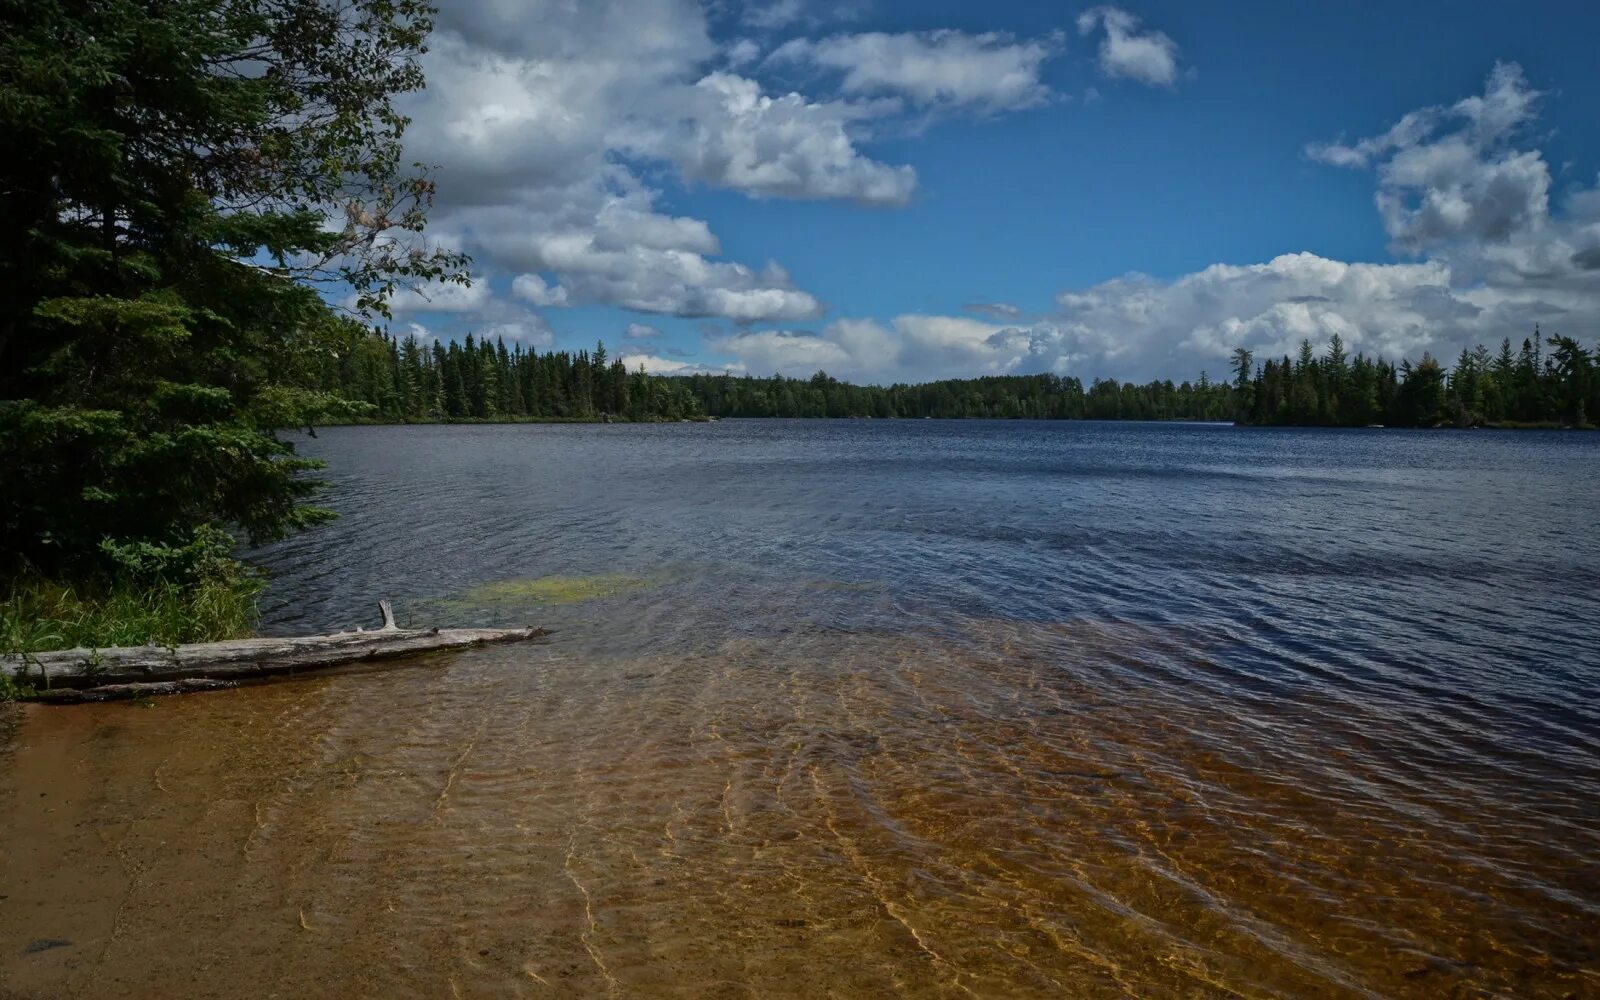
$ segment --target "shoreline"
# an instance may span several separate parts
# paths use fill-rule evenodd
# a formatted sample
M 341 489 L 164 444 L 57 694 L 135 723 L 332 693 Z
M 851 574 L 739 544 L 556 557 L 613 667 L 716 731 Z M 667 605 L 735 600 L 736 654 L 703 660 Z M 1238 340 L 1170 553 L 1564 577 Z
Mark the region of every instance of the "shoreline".
M 695 418 L 635 420 L 627 418 L 521 417 L 372 420 L 359 419 L 319 422 L 314 428 L 344 427 L 421 426 L 577 425 L 623 424 L 644 426 L 670 424 L 745 421 L 885 422 L 933 421 L 971 423 L 1056 423 L 1213 425 L 1255 429 L 1346 430 L 1471 430 L 1592 432 L 1600 429 L 1600 424 L 1575 425 L 1552 422 L 1530 422 L 1508 421 L 1465 425 L 1449 424 L 1415 425 L 1356 425 L 1293 423 L 1260 424 L 1236 421 L 1193 418 L 1008 417 L 860 416 L 739 416 L 703 415 Z M 280 430 L 304 429 L 284 427 Z

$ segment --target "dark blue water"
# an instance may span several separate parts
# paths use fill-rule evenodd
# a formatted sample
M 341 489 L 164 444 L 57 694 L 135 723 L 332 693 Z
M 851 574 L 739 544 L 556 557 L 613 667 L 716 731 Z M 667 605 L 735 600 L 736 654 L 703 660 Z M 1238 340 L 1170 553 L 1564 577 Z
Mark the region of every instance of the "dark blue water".
M 615 958 L 690 954 L 708 934 L 730 934 L 726 963 L 673 974 L 685 996 L 718 979 L 782 982 L 781 943 L 737 944 L 767 917 L 735 888 L 759 884 L 839 934 L 804 945 L 838 990 L 1174 995 L 1600 995 L 1600 434 L 1278 430 L 1171 424 L 728 421 L 704 425 L 331 428 L 303 448 L 329 461 L 334 526 L 268 549 L 267 628 L 289 633 L 375 622 L 373 602 L 387 596 L 411 624 L 540 623 L 557 631 L 546 645 L 489 650 L 340 699 L 338 734 L 317 739 L 397 769 L 417 769 L 491 745 L 504 774 L 537 774 L 545 799 L 515 781 L 484 787 L 468 813 L 478 831 L 450 849 L 489 849 L 497 822 L 550 830 L 585 866 L 584 906 L 610 898 L 617 936 L 570 953 L 613 986 Z M 373 748 L 367 723 L 381 716 L 421 718 L 426 739 Z M 527 873 L 517 851 L 493 875 Z M 400 793 L 366 808 L 406 809 Z
M 367 621 L 379 596 L 418 608 L 495 581 L 619 574 L 657 582 L 607 607 L 603 631 L 592 607 L 539 607 L 545 619 L 583 643 L 616 649 L 694 642 L 701 631 L 958 630 L 973 618 L 1049 623 L 1079 619 L 1185 630 L 1225 647 L 1240 685 L 1326 684 L 1507 699 L 1572 721 L 1600 689 L 1600 436 L 1558 433 L 1271 430 L 1208 425 L 1015 422 L 728 421 L 712 425 L 330 428 L 301 448 L 329 461 L 336 524 L 265 552 L 274 575 L 265 624 L 280 633 Z M 504 607 L 450 608 L 473 621 L 505 621 Z M 683 620 L 663 631 L 662 612 Z

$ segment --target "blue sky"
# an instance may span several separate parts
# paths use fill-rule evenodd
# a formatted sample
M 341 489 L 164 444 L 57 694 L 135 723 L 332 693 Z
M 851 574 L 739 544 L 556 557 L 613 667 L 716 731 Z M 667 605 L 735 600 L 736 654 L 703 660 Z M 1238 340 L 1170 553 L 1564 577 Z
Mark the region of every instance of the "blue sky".
M 598 0 L 585 4 L 497 2 L 443 7 L 427 67 L 431 86 L 413 102 L 412 154 L 440 167 L 434 235 L 471 252 L 482 280 L 472 291 L 405 298 L 394 326 L 442 337 L 485 331 L 543 348 L 606 345 L 652 370 L 816 371 L 873 382 L 1030 371 L 1145 378 L 1220 372 L 1233 345 L 1274 353 L 1335 333 L 1368 353 L 1454 356 L 1465 344 L 1523 335 L 1536 321 L 1593 340 L 1600 281 L 1600 59 L 1600 5 L 1546 4 L 1522 12 L 1494 3 L 1282 4 L 1015 5 Z

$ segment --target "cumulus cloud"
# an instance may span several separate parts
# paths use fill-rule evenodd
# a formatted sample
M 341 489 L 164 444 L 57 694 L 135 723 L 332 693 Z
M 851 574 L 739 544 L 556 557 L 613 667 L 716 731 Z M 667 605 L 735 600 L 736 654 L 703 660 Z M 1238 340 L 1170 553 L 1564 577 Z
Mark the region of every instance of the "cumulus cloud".
M 1452 295 L 1484 310 L 1477 325 L 1443 322 L 1437 326 L 1439 342 L 1455 347 L 1461 339 L 1478 336 L 1488 340 L 1539 321 L 1571 330 L 1572 321 L 1591 314 L 1600 279 L 1600 185 L 1576 188 L 1560 204 L 1551 204 L 1551 172 L 1541 151 L 1521 145 L 1536 119 L 1542 94 L 1530 86 L 1519 65 L 1499 62 L 1489 74 L 1482 92 L 1446 106 L 1425 107 L 1408 113 L 1382 134 L 1355 142 L 1314 144 L 1306 151 L 1314 159 L 1337 166 L 1374 169 L 1377 177 L 1376 206 L 1396 248 L 1449 268 Z
M 681 179 L 761 198 L 842 199 L 889 206 L 906 202 L 917 184 L 911 167 L 878 162 L 858 146 L 871 124 L 899 107 L 880 100 L 813 100 L 798 93 L 767 93 L 758 82 L 725 68 L 756 58 L 754 42 L 721 49 L 710 37 L 704 9 L 692 0 L 598 0 L 587 2 L 489 0 L 442 9 L 425 63 L 429 86 L 404 107 L 413 120 L 407 148 L 413 158 L 437 165 L 442 183 L 432 219 L 434 230 L 449 232 L 485 272 L 516 275 L 512 294 L 540 308 L 600 303 L 656 313 L 758 322 L 806 320 L 822 312 L 816 297 L 796 287 L 781 265 L 721 260 L 717 238 L 705 221 L 660 210 L 660 190 L 646 179 L 665 167 Z
M 1013 373 L 1050 367 L 1048 359 L 1041 360 L 1033 343 L 1044 332 L 1035 328 L 989 323 L 967 317 L 918 314 L 896 316 L 888 326 L 866 319 L 841 319 L 826 325 L 821 331 L 761 330 L 708 339 L 714 350 L 734 356 L 747 370 L 802 375 L 824 370 L 837 377 L 878 383 Z
M 838 34 L 818 40 L 792 39 L 774 50 L 768 61 L 802 63 L 840 74 L 840 89 L 846 94 L 899 96 L 918 104 L 994 112 L 1038 105 L 1048 100 L 1051 92 L 1040 78 L 1041 65 L 1058 49 L 1057 40 L 1019 41 L 1003 33 L 974 34 L 950 30 L 922 32 Z
M 1150 85 L 1171 86 L 1176 79 L 1178 71 L 1178 45 L 1163 32 L 1153 30 L 1139 31 L 1140 19 L 1117 7 L 1101 6 L 1082 13 L 1076 21 L 1080 34 L 1087 36 L 1097 31 L 1103 31 L 1098 53 L 1099 67 L 1106 75 L 1131 79 Z
M 878 382 L 1039 372 L 1136 379 L 1193 378 L 1201 371 L 1222 372 L 1234 347 L 1245 347 L 1261 357 L 1293 355 L 1303 338 L 1320 347 L 1337 333 L 1349 349 L 1395 360 L 1428 351 L 1448 361 L 1471 345 L 1527 336 L 1534 326 L 1581 333 L 1592 329 L 1594 303 L 1600 300 L 1600 185 L 1580 189 L 1546 217 L 1529 221 L 1502 240 L 1470 228 L 1415 261 L 1350 263 L 1302 251 L 1247 265 L 1216 264 L 1169 281 L 1137 273 L 1058 294 L 1052 314 L 1027 324 L 949 316 L 905 314 L 886 324 L 864 319 L 840 319 L 815 332 L 766 330 L 713 339 L 710 346 L 735 357 L 753 371 L 803 375 L 821 368 L 836 376 Z
M 488 320 L 478 327 L 480 336 L 487 340 L 502 339 L 521 343 L 525 346 L 549 349 L 554 345 L 554 334 L 543 316 L 529 311 L 511 308 L 492 311 L 484 318 Z
M 1052 334 L 1055 352 L 1093 359 L 1113 372 L 1153 378 L 1157 373 L 1190 375 L 1208 365 L 1214 369 L 1235 347 L 1244 347 L 1264 356 L 1290 354 L 1303 338 L 1320 345 L 1337 333 L 1351 349 L 1394 358 L 1415 354 L 1434 344 L 1442 333 L 1480 329 L 1492 304 L 1465 296 L 1453 287 L 1450 267 L 1440 262 L 1405 264 L 1346 263 L 1307 253 L 1285 254 L 1265 263 L 1241 266 L 1218 264 L 1169 282 L 1136 274 L 1058 295 Z
M 1536 114 L 1540 94 L 1529 85 L 1519 65 L 1500 62 L 1491 72 L 1482 95 L 1469 97 L 1447 107 L 1427 107 L 1407 114 L 1382 134 L 1350 143 L 1315 143 L 1307 147 L 1308 157 L 1331 165 L 1354 168 L 1376 167 L 1379 185 L 1375 200 L 1389 235 L 1403 248 L 1415 252 L 1437 243 L 1462 238 L 1499 241 L 1541 226 L 1549 215 L 1550 172 L 1540 151 L 1512 149 L 1512 143 Z
M 631 148 L 673 161 L 685 178 L 755 196 L 806 199 L 844 198 L 867 204 L 894 205 L 906 203 L 916 185 L 915 171 L 909 166 L 891 166 L 860 155 L 850 134 L 853 125 L 897 111 L 896 106 L 877 103 L 813 102 L 797 93 L 769 96 L 756 81 L 730 73 L 716 71 L 700 79 L 682 99 L 679 116 L 663 116 L 639 127 L 628 143 Z
M 822 370 L 836 371 L 847 376 L 855 371 L 848 353 L 836 342 L 811 333 L 781 330 L 762 330 L 712 339 L 708 343 L 714 350 L 737 357 L 744 366 L 750 370 L 795 375 Z
M 744 333 L 713 340 L 710 346 L 734 357 L 752 371 L 801 375 L 823 369 L 839 377 L 885 382 L 1040 372 L 1139 379 L 1194 377 L 1202 370 L 1221 371 L 1234 347 L 1246 347 L 1262 357 L 1293 354 L 1302 338 L 1320 346 L 1337 333 L 1349 348 L 1396 359 L 1429 350 L 1447 357 L 1472 342 L 1492 341 L 1583 307 L 1586 295 L 1578 288 L 1530 295 L 1505 287 L 1461 286 L 1448 263 L 1348 263 L 1297 252 L 1254 265 L 1215 265 L 1169 282 L 1137 273 L 1057 296 L 1055 313 L 1034 323 L 1008 325 L 959 316 L 904 314 L 885 326 L 869 320 L 841 319 L 814 333 L 772 330 Z
M 475 282 L 469 286 L 453 283 L 436 283 L 406 287 L 397 291 L 390 303 L 391 311 L 396 315 L 423 312 L 460 312 L 480 309 L 488 303 L 490 296 L 488 285 L 483 282 Z M 355 298 L 352 294 L 348 306 L 353 307 Z
M 658 338 L 662 335 L 660 329 L 651 325 L 634 322 L 627 325 L 624 332 L 625 340 L 638 341 Z
M 564 306 L 569 304 L 567 289 L 561 286 L 551 286 L 538 274 L 529 273 L 519 275 L 513 280 L 512 291 L 514 295 L 540 306 Z
M 713 259 L 721 250 L 716 238 L 702 221 L 655 212 L 654 194 L 619 168 L 607 168 L 611 186 L 583 186 L 530 195 L 517 203 L 520 213 L 487 208 L 462 210 L 478 241 L 502 267 L 519 272 L 512 285 L 513 294 L 538 306 L 604 303 L 646 312 L 691 317 L 721 317 L 740 322 L 807 319 L 820 315 L 822 306 L 814 296 L 796 287 L 787 272 L 774 262 L 757 269 L 741 263 Z

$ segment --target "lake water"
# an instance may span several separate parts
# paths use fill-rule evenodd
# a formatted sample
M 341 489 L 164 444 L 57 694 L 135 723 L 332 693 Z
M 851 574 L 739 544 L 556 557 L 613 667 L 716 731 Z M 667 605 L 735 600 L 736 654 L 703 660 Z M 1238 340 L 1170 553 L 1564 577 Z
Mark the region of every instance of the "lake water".
M 138 705 L 23 709 L 0 750 L 0 996 L 1297 996 L 1600 996 L 1600 434 L 1285 430 L 1096 423 L 726 421 L 710 425 L 349 428 L 324 430 L 302 450 L 330 461 L 335 525 L 267 549 L 266 631 L 291 633 L 376 624 L 375 600 L 391 598 L 403 624 L 544 624 L 549 640 Z

